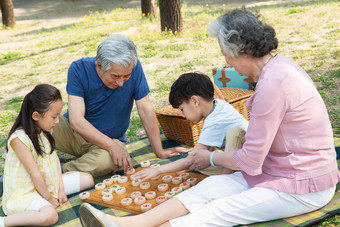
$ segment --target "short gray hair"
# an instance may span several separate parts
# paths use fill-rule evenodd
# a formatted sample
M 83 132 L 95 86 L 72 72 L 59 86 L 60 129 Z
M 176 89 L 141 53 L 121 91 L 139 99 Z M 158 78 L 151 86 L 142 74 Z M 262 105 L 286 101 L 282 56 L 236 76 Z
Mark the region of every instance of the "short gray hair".
M 278 47 L 278 42 L 274 28 L 269 25 L 263 23 L 252 13 L 245 11 L 236 9 L 228 12 L 211 22 L 208 28 L 210 35 L 218 39 L 222 51 L 237 59 L 240 55 L 247 54 L 257 57 L 262 57 Z
M 137 62 L 137 55 L 136 48 L 134 44 L 131 39 L 125 36 L 118 34 L 113 34 L 100 43 L 97 49 L 97 54 L 96 59 L 98 63 L 102 66 L 103 71 L 106 71 L 110 70 L 112 64 L 120 66 L 127 67 L 131 65 L 136 66 Z

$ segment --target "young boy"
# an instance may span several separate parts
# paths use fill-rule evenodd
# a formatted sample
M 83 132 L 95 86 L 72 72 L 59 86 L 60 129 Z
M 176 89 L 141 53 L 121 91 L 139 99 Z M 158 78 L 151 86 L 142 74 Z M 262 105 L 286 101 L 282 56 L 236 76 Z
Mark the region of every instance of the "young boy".
M 239 143 L 235 148 L 235 141 L 229 141 L 228 138 L 235 140 L 235 132 L 244 136 L 244 132 L 247 130 L 248 122 L 234 107 L 225 101 L 220 99 L 214 99 L 214 87 L 212 82 L 208 76 L 200 73 L 187 73 L 180 76 L 172 85 L 169 97 L 170 104 L 175 108 L 179 108 L 182 112 L 184 117 L 188 120 L 197 123 L 204 117 L 204 123 L 198 140 L 193 149 L 194 150 L 206 149 L 213 152 L 216 148 L 225 149 L 226 145 L 229 145 L 227 151 L 240 148 L 243 144 Z M 148 169 L 140 171 L 134 175 L 136 178 L 140 178 L 144 180 L 151 178 L 150 174 L 157 176 L 159 174 L 169 172 L 175 172 L 188 168 L 185 164 L 191 156 L 189 154 L 188 157 L 153 169 L 150 172 Z M 228 170 L 212 166 L 199 172 L 210 175 L 232 172 Z M 226 141 L 226 132 L 232 128 L 232 133 L 230 134 Z

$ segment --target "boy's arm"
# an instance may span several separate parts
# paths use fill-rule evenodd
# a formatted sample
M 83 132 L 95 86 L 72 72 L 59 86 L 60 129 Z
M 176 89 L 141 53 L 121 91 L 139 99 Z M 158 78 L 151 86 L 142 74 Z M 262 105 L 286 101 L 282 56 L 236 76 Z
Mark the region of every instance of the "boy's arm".
M 185 163 L 188 163 L 192 156 L 188 156 L 188 157 L 180 159 L 174 162 L 169 163 L 155 168 L 148 168 L 140 171 L 133 175 L 134 180 L 135 179 L 139 179 L 143 181 L 157 176 L 161 174 L 175 172 L 183 170 L 188 169 L 188 165 Z M 207 149 L 211 149 L 211 147 L 201 144 L 197 143 L 193 149 L 194 150 Z
M 30 150 L 19 138 L 14 138 L 10 143 L 10 144 L 19 160 L 23 165 L 24 167 L 31 177 L 32 180 L 35 187 L 35 188 L 41 196 L 52 204 L 55 208 L 59 206 L 57 199 L 52 196 L 50 192 L 49 192 L 46 184 L 37 165 L 34 160 L 33 156 Z
M 166 149 L 163 149 L 161 141 L 159 129 L 155 112 L 153 107 L 149 99 L 148 95 L 143 98 L 139 100 L 136 101 L 137 110 L 142 122 L 144 128 L 150 142 L 150 143 L 152 150 L 157 156 L 158 157 L 162 159 L 169 158 L 179 155 L 180 153 L 184 153 L 188 151 L 188 149 L 183 147 L 174 147 Z
M 155 177 L 156 177 L 161 174 L 166 173 L 176 172 L 182 170 L 186 169 L 189 167 L 185 164 L 188 160 L 189 156 L 188 157 L 163 165 L 153 168 L 147 168 L 142 170 L 138 172 L 133 175 L 133 179 L 139 179 L 142 181 Z
M 192 150 L 200 150 L 205 149 L 206 150 L 213 151 L 216 149 L 214 147 L 208 146 L 203 144 L 197 143 L 196 144 Z

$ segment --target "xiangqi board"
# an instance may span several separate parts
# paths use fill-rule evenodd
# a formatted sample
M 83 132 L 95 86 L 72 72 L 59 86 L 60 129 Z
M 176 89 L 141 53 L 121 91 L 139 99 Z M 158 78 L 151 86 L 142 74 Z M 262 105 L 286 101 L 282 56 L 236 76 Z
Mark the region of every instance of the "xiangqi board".
M 180 171 L 182 172 L 162 174 L 156 179 L 148 180 L 139 184 L 130 179 L 131 175 L 127 174 L 123 175 L 120 182 L 124 182 L 124 176 L 127 177 L 127 182 L 118 184 L 119 176 L 113 176 L 109 179 L 115 179 L 116 182 L 109 182 L 112 180 L 104 180 L 99 190 L 94 190 L 90 192 L 90 196 L 82 201 L 86 202 L 112 208 L 136 214 L 142 213 L 141 206 L 150 202 L 152 209 L 162 202 L 168 199 L 163 197 L 172 197 L 170 192 L 173 192 L 173 194 L 180 193 L 181 190 L 185 190 L 193 186 L 208 176 L 199 173 Z M 108 195 L 103 198 L 103 192 L 105 189 L 107 194 L 113 194 L 112 195 Z M 145 168 L 139 167 L 134 171 L 137 172 Z M 138 197 L 139 193 L 140 192 L 141 196 L 146 197 L 145 199 Z M 110 192 L 110 187 L 116 189 L 111 193 Z M 142 184 L 149 181 L 150 186 L 148 189 L 148 184 Z M 139 198 L 135 200 L 138 205 L 135 204 L 134 197 Z M 124 199 L 124 207 L 122 204 L 122 199 Z M 132 204 L 128 205 L 131 201 L 132 199 Z M 147 208 L 148 204 L 143 206 Z M 168 196 L 164 196 L 166 192 Z M 124 198 L 132 198 L 130 199 L 126 199 Z M 111 200 L 109 201 L 103 201 L 105 200 Z M 123 194 L 116 194 L 121 193 Z

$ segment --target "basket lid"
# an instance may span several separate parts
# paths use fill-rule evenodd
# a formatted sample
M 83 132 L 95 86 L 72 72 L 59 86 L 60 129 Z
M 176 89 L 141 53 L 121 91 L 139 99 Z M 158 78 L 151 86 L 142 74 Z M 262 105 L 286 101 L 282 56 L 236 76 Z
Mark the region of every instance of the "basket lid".
M 228 87 L 221 87 L 223 88 L 219 88 L 221 92 L 222 93 L 224 98 L 227 102 L 231 103 L 248 98 L 254 93 L 254 91 L 245 89 Z
M 156 111 L 156 114 L 166 115 L 171 116 L 184 118 L 184 117 L 180 109 L 176 108 L 174 108 L 170 105 L 167 106 Z

